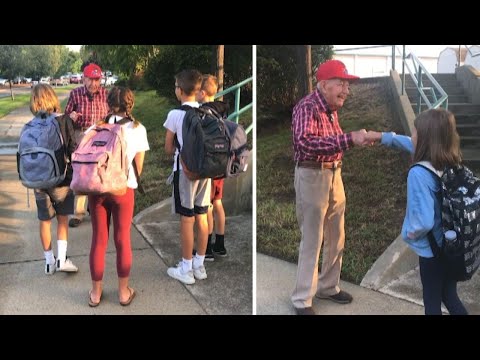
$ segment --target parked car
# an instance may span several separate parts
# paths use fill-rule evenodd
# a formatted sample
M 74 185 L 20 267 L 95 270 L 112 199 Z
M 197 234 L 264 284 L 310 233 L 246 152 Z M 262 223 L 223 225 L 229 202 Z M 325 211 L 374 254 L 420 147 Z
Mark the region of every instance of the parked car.
M 31 86 L 32 88 L 39 83 L 40 78 L 38 77 L 34 77 L 33 79 L 32 77 Z
M 118 79 L 118 76 L 110 76 L 106 78 L 105 85 L 106 86 L 114 85 Z
M 8 79 L 6 79 L 0 78 L 0 85 L 5 85 L 3 86 L 7 85 Z
M 67 77 L 63 76 L 59 77 L 61 78 L 52 79 L 50 82 L 51 85 L 54 86 L 64 86 L 69 84 L 69 79 Z
M 70 76 L 70 83 L 78 84 L 82 83 L 82 75 L 80 74 L 74 74 Z

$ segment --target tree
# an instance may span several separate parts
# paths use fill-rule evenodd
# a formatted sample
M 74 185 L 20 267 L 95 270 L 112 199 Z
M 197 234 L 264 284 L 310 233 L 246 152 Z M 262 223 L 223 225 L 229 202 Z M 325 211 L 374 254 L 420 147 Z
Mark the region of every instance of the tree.
M 78 73 L 81 71 L 80 68 L 82 64 L 82 61 L 78 52 L 70 51 L 62 52 L 61 64 L 55 75 L 57 77 L 63 75 L 67 73 Z
M 174 86 L 174 76 L 182 70 L 187 69 L 196 69 L 203 73 L 215 73 L 217 68 L 216 59 L 217 46 L 207 45 L 166 45 L 160 47 L 158 52 L 154 58 L 152 58 L 145 73 L 145 77 L 149 84 L 154 87 L 159 95 L 168 97 L 174 99 L 173 84 Z M 249 45 L 224 45 L 224 88 L 227 88 L 247 78 L 252 76 L 252 47 Z M 241 90 L 241 98 L 242 104 L 252 101 L 252 86 L 247 86 Z
M 85 49 L 91 60 L 95 60 L 101 66 L 106 69 L 129 76 L 143 72 L 148 66 L 150 60 L 159 52 L 160 46 L 158 45 L 86 45 Z
M 311 45 L 298 45 L 296 50 L 297 50 L 298 63 L 297 70 L 298 74 L 299 90 L 300 91 L 299 96 L 302 97 L 308 94 L 312 91 L 312 76 L 311 53 Z
M 54 66 L 59 66 L 53 64 L 58 62 L 53 58 L 56 56 L 51 54 L 52 48 L 48 45 L 28 45 L 27 56 L 26 60 L 28 64 L 28 70 L 26 75 L 36 78 L 53 75 L 54 71 Z
M 269 118 L 281 118 L 274 115 L 277 112 L 290 112 L 295 104 L 305 92 L 306 77 L 313 78 L 308 73 L 307 69 L 308 53 L 308 45 L 257 45 L 257 101 L 259 112 L 270 113 Z M 333 54 L 333 45 L 311 45 L 311 56 L 312 60 L 311 69 L 313 74 L 320 63 L 330 58 Z
M 218 45 L 216 48 L 216 74 L 218 82 L 218 92 L 219 92 L 223 91 L 224 85 L 224 45 Z M 222 97 L 220 100 L 224 99 Z
M 312 55 L 311 54 L 312 62 L 312 73 L 315 74 L 317 69 L 319 65 L 327 60 L 331 59 L 333 55 L 333 46 L 331 45 L 311 45 L 311 49 Z
M 16 77 L 22 75 L 26 72 L 26 65 L 25 58 L 27 54 L 26 47 L 25 45 L 0 45 L 0 74 L 5 77 L 9 80 L 11 97 L 12 101 L 14 100 L 14 96 L 12 88 L 12 80 Z

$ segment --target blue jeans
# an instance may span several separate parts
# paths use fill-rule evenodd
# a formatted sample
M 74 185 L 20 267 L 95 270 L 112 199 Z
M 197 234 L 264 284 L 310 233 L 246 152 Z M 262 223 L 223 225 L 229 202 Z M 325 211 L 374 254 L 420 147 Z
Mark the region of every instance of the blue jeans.
M 468 315 L 468 312 L 459 298 L 457 292 L 457 281 L 452 280 L 447 278 L 445 268 L 442 262 L 437 258 L 431 258 L 419 257 L 420 275 L 423 288 L 423 298 L 425 309 L 425 315 L 441 315 L 441 303 L 443 302 L 450 314 L 451 315 Z

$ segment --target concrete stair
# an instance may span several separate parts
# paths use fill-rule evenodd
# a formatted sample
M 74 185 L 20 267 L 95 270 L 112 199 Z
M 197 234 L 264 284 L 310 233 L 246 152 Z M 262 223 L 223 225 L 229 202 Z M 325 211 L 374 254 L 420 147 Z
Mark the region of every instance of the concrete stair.
M 470 99 L 465 93 L 463 88 L 459 82 L 457 82 L 455 74 L 432 74 L 435 79 L 442 87 L 448 95 L 448 108 L 455 116 L 457 123 L 457 130 L 461 138 L 461 149 L 463 154 L 464 160 L 467 165 L 480 165 L 480 105 L 470 103 Z M 405 88 L 415 114 L 417 111 L 417 103 L 419 96 L 418 92 L 411 77 L 407 75 L 406 79 Z M 431 81 L 424 75 L 422 82 L 424 87 L 432 87 Z M 426 91 L 428 99 L 433 102 L 433 97 L 429 91 Z M 427 109 L 422 99 L 421 112 Z M 436 92 L 437 99 L 441 95 Z

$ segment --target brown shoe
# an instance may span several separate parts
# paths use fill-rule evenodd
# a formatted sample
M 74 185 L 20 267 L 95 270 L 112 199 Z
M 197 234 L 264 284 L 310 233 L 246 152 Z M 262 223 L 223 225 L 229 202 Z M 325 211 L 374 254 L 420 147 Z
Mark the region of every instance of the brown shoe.
M 327 299 L 340 304 L 348 304 L 352 302 L 353 298 L 350 294 L 345 291 L 341 290 L 340 291 L 340 292 L 334 295 L 329 296 L 325 296 L 318 294 L 314 295 L 318 298 L 323 299 Z
M 316 314 L 312 307 L 306 307 L 304 308 L 295 308 L 296 314 L 297 315 L 316 315 Z
M 124 302 L 119 301 L 120 305 L 125 306 L 131 305 L 130 304 L 134 298 L 136 294 L 135 290 L 133 288 L 127 287 L 130 293 L 130 295 L 128 299 Z

